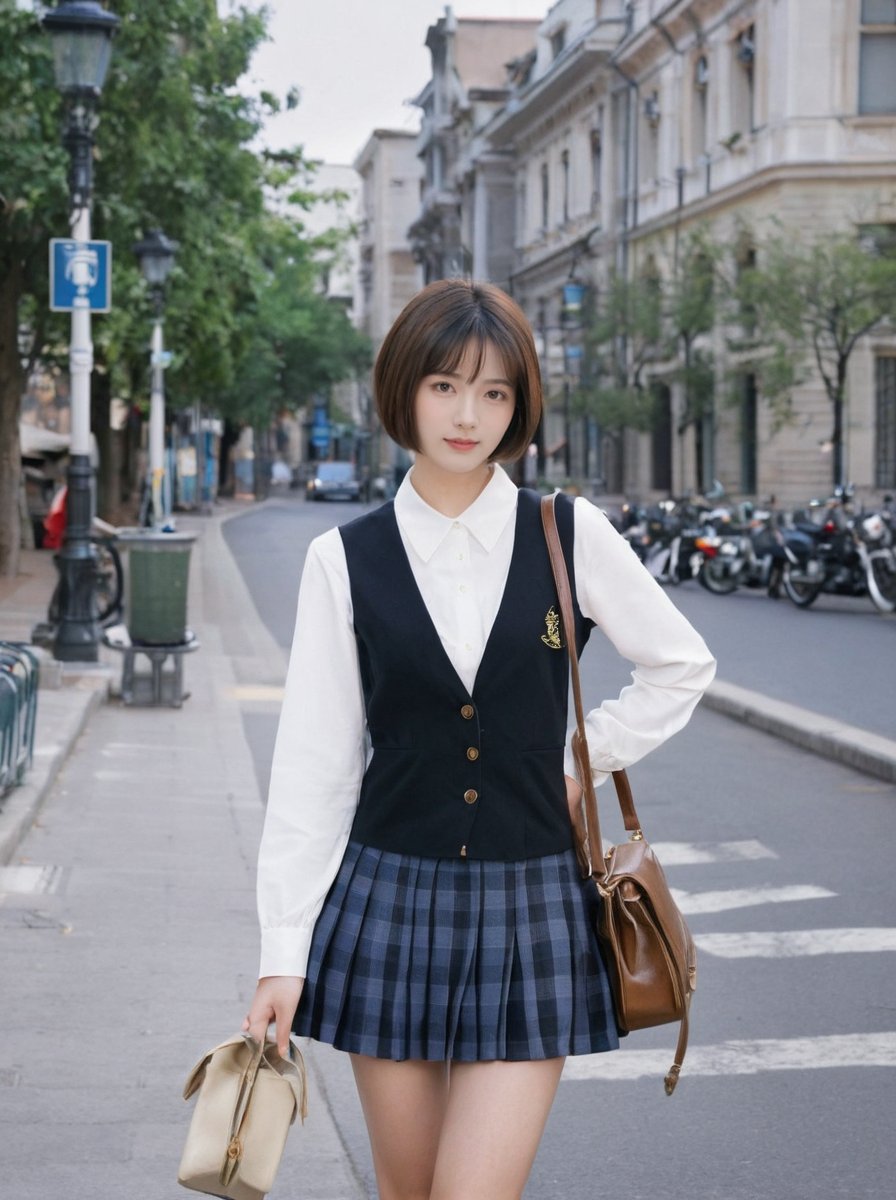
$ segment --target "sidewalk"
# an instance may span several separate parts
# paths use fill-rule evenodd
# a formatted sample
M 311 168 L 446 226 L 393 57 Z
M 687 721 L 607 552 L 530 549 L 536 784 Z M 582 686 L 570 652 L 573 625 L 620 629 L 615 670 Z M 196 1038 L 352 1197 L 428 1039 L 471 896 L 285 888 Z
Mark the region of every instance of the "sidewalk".
M 250 686 L 282 684 L 286 658 L 261 621 L 220 531 L 224 520 L 245 510 L 235 505 L 207 519 L 181 520 L 182 527 L 200 531 L 191 564 L 190 621 L 203 645 L 184 665 L 191 697 L 181 709 L 124 708 L 115 700 L 102 704 L 109 682 L 120 678 L 120 659 L 108 651 L 107 671 L 66 672 L 60 688 L 40 689 L 36 755 L 27 783 L 0 804 L 0 1003 L 0 1111 L 7 1179 L 17 1200 L 91 1200 L 138 1195 L 144 1200 L 183 1196 L 174 1179 L 190 1111 L 179 1097 L 186 1073 L 203 1051 L 236 1031 L 254 986 L 257 947 L 253 876 L 262 809 L 238 700 Z M 361 1116 L 344 1068 L 321 1046 L 306 1049 L 312 1091 L 308 1123 L 292 1132 L 274 1198 L 292 1196 L 310 1200 L 353 1200 L 367 1195 L 352 1166 L 364 1151 Z M 896 780 L 896 743 L 844 726 L 722 682 L 713 686 L 709 706 L 853 766 Z M 45 611 L 55 578 L 52 556 L 30 551 L 16 581 L 0 581 L 0 638 L 23 639 Z
M 0 870 L 0 1007 L 0 1112 L 6 1185 L 16 1200 L 105 1200 L 129 1195 L 154 1200 L 186 1195 L 176 1184 L 176 1170 L 192 1107 L 180 1098 L 187 1072 L 204 1051 L 237 1031 L 254 986 L 257 945 L 253 878 L 262 807 L 241 720 L 235 666 L 221 644 L 224 624 L 238 621 L 246 630 L 247 658 L 236 664 L 241 675 L 264 666 L 269 677 L 282 677 L 284 655 L 263 630 L 220 534 L 221 517 L 181 524 L 201 530 L 191 563 L 190 620 L 203 645 L 184 665 L 191 697 L 181 709 L 124 708 L 116 701 L 99 704 L 106 682 L 77 680 L 40 693 L 38 737 L 41 750 L 30 781 L 32 808 L 43 800 L 36 822 Z M 353 1200 L 366 1194 L 351 1168 L 322 1088 L 321 1055 L 313 1048 L 306 1054 L 311 1086 L 309 1120 L 292 1132 L 274 1196 L 302 1196 L 304 1200 Z M 46 609 L 53 569 L 49 556 L 25 555 L 26 576 L 0 594 L 0 637 L 23 637 Z M 22 817 L 24 788 L 14 793 Z M 13 851 L 13 833 L 7 828 L 7 851 Z M 54 783 L 54 770 L 70 751 Z

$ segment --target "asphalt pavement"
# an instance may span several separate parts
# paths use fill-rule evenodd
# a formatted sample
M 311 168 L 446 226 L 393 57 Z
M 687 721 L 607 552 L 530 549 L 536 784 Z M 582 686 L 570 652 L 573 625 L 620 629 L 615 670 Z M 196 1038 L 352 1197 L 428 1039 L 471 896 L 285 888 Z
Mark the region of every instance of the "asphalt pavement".
M 17 1200 L 176 1196 L 175 1173 L 190 1109 L 179 1097 L 188 1070 L 205 1049 L 235 1032 L 253 988 L 257 950 L 252 879 L 266 776 L 304 547 L 313 534 L 358 511 L 344 506 L 306 506 L 290 498 L 244 509 L 232 504 L 212 518 L 179 522 L 201 531 L 191 566 L 190 620 L 203 645 L 184 665 L 191 696 L 181 710 L 133 708 L 101 702 L 121 667 L 111 655 L 100 671 L 67 674 L 60 687 L 40 690 L 37 758 L 29 782 L 0 805 L 0 983 L 0 1109 L 5 1179 Z M 640 1035 L 621 1053 L 570 1064 L 527 1197 L 591 1197 L 600 1178 L 631 1196 L 810 1199 L 890 1196 L 887 1122 L 896 1058 L 888 978 L 892 887 L 885 848 L 892 840 L 894 787 L 868 774 L 823 758 L 702 709 L 686 731 L 639 768 L 635 783 L 645 825 L 662 831 L 666 868 L 689 909 L 702 952 L 698 1015 L 686 1079 L 671 1102 L 662 1095 L 661 1066 L 674 1039 L 671 1029 Z M 312 1107 L 306 1127 L 293 1131 L 274 1196 L 342 1200 L 373 1194 L 363 1124 L 344 1055 L 308 1044 Z M 23 637 L 44 610 L 53 580 L 47 556 L 31 554 L 22 579 L 0 587 L 0 637 Z M 586 690 L 612 688 L 622 668 L 598 645 L 586 659 Z M 829 716 L 799 706 L 792 718 L 823 727 Z M 746 708 L 774 713 L 772 698 L 761 695 Z

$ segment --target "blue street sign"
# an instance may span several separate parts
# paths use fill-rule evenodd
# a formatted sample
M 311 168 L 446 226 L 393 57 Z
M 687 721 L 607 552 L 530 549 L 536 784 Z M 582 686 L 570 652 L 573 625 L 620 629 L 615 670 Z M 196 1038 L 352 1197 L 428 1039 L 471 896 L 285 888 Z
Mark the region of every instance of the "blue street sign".
M 312 445 L 316 448 L 321 449 L 325 449 L 329 446 L 330 438 L 330 425 L 313 425 L 311 431 L 310 440 Z
M 71 311 L 76 307 L 89 307 L 92 312 L 109 312 L 111 307 L 111 243 L 107 241 L 78 242 L 68 239 L 50 239 L 50 311 Z

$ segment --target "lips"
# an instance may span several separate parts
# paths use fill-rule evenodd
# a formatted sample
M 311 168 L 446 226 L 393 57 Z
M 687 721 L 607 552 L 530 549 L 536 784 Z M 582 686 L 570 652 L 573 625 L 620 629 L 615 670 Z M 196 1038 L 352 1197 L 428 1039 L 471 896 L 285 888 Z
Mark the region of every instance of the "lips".
M 463 439 L 445 439 L 447 444 L 457 449 L 472 449 L 478 444 L 476 441 Z

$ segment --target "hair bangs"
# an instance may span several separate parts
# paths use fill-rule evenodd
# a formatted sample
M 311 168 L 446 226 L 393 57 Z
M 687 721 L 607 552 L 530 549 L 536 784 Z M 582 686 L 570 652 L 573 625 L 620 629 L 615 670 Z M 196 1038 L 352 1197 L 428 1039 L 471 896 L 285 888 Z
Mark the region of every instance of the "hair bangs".
M 434 341 L 423 367 L 421 378 L 431 375 L 445 374 L 452 375 L 456 374 L 460 365 L 475 346 L 475 353 L 469 366 L 466 382 L 472 383 L 481 373 L 489 346 L 496 350 L 502 361 L 503 370 L 512 386 L 516 388 L 519 382 L 519 369 L 514 367 L 516 356 L 516 348 L 512 340 L 498 322 L 490 318 L 490 314 L 480 308 L 466 313 L 453 326 L 443 329 Z

